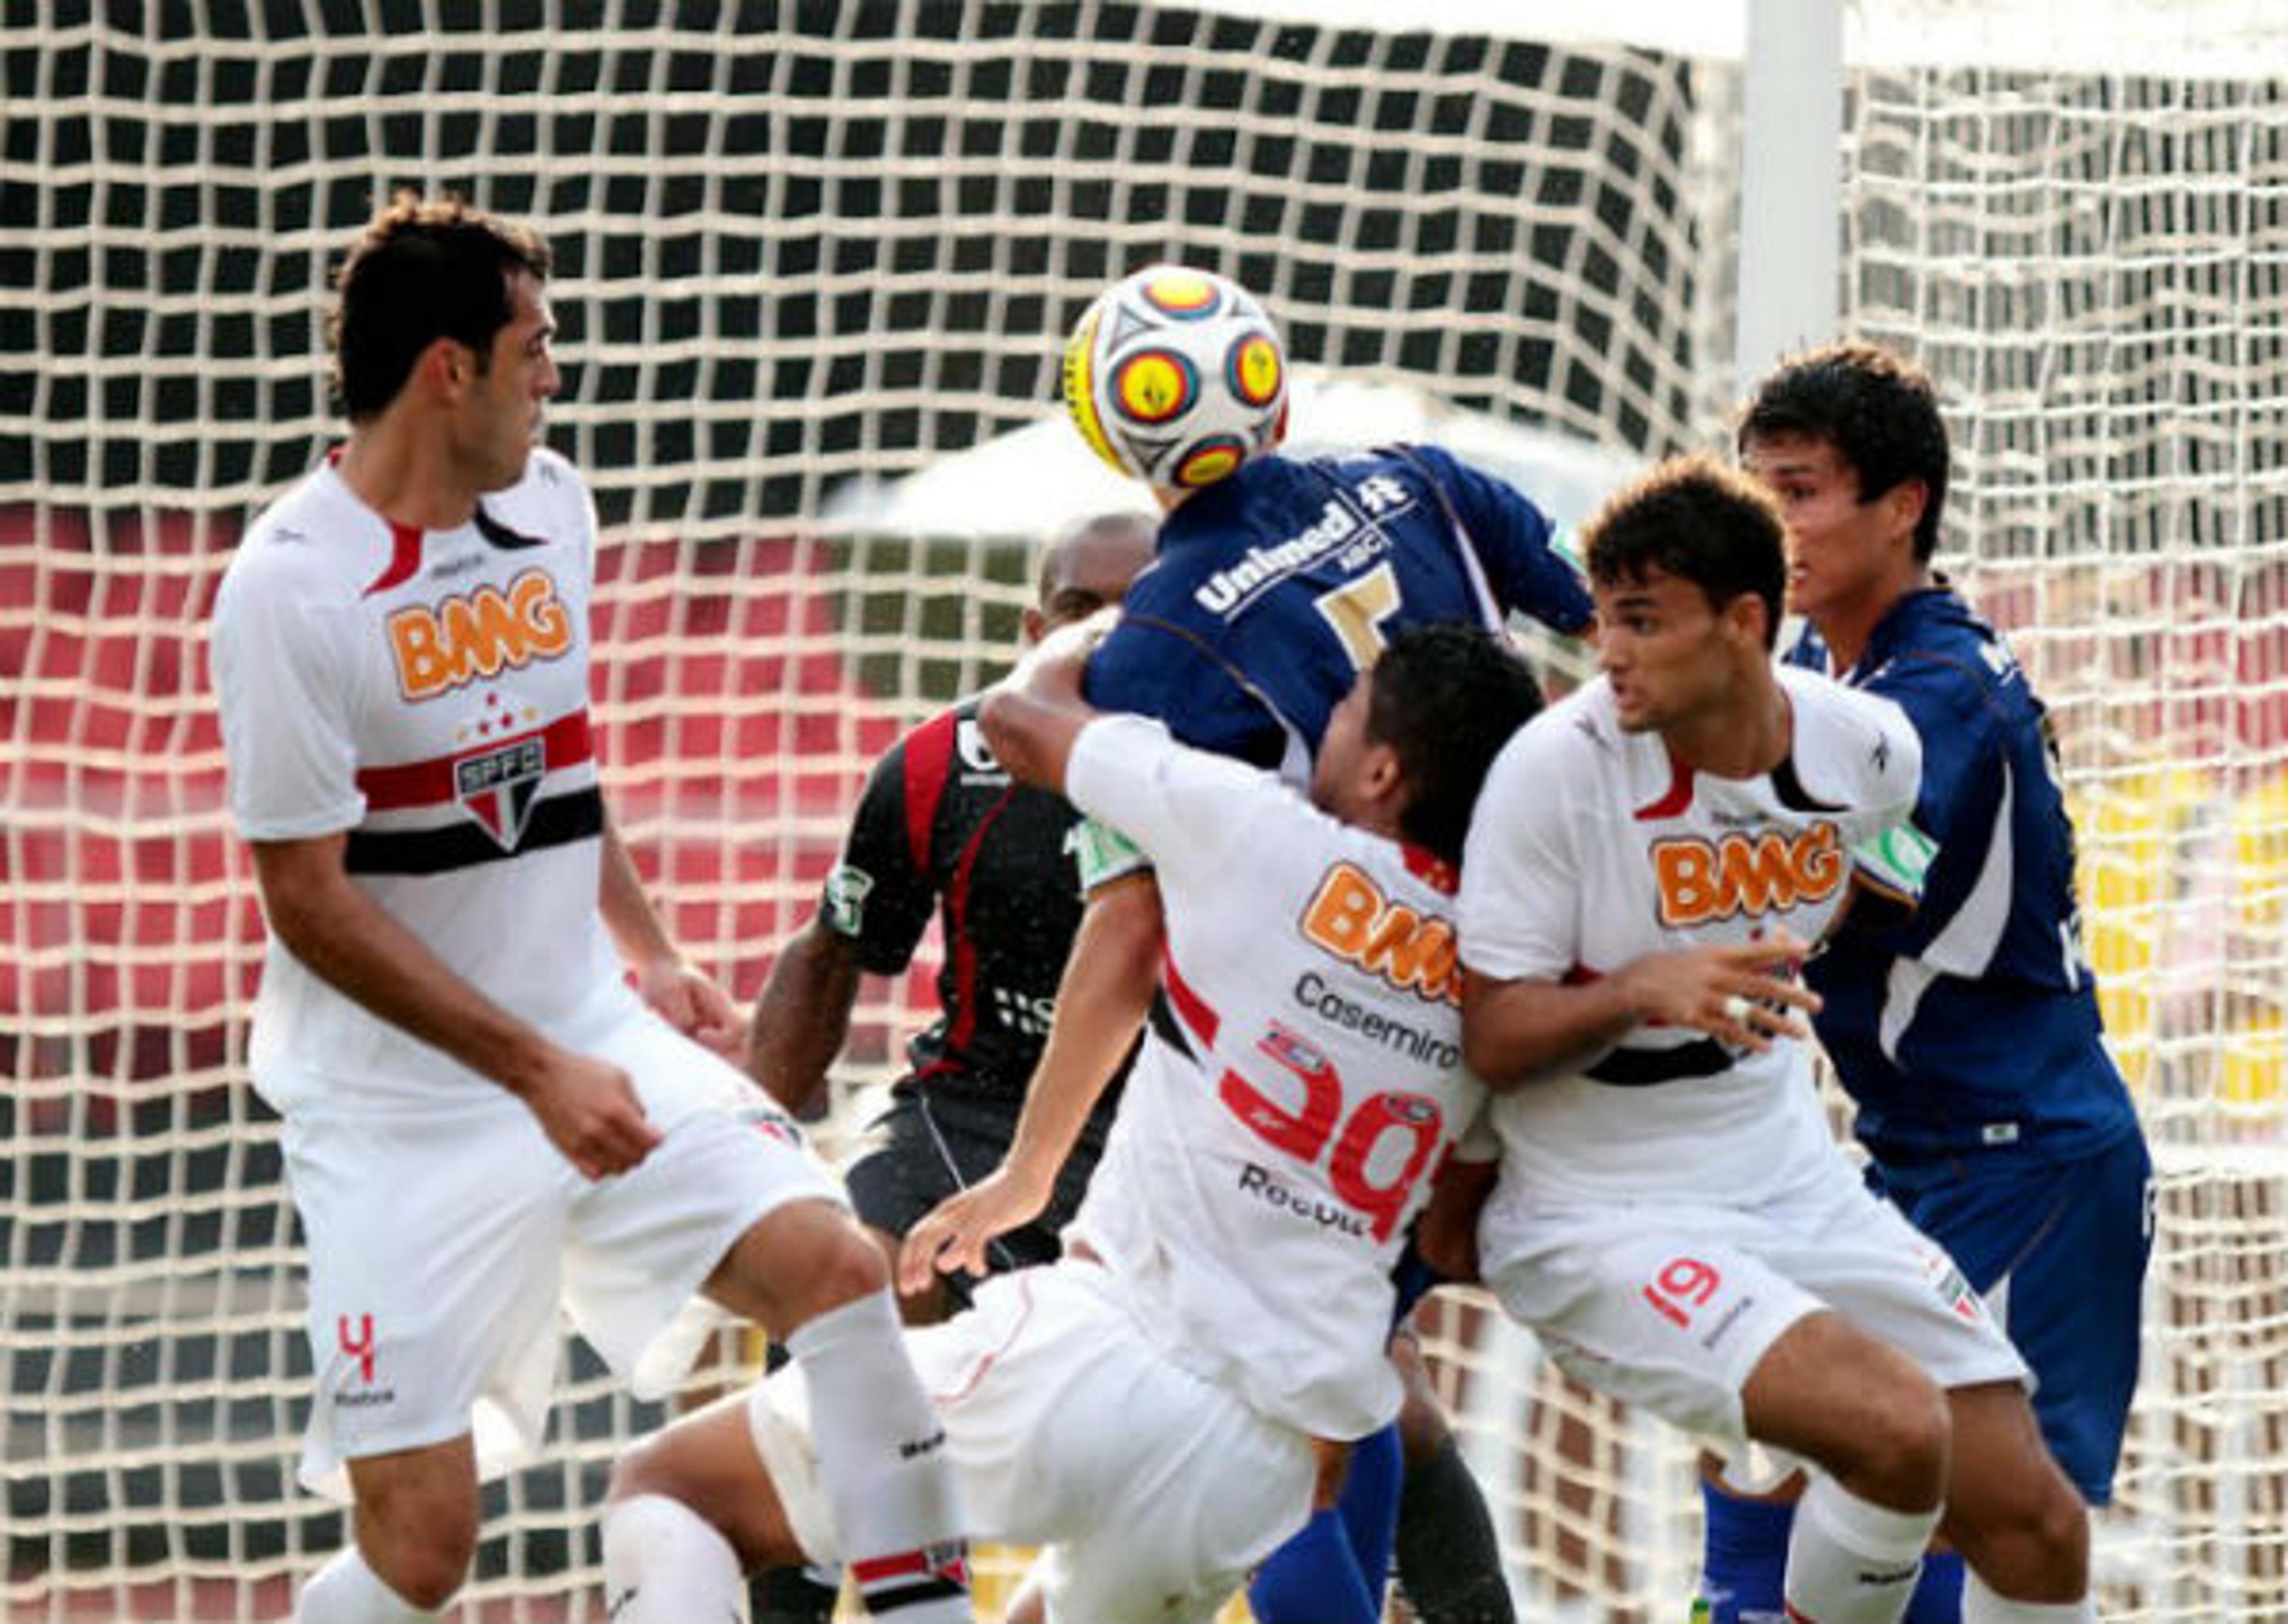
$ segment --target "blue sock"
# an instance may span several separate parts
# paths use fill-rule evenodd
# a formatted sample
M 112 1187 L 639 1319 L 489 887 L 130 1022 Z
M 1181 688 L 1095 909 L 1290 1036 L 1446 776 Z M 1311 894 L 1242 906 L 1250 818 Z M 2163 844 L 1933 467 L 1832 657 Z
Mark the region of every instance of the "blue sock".
M 1948 1550 L 1926 1553 L 1917 1586 L 1909 1600 L 1903 1624 L 1961 1624 L 1965 1563 L 1959 1552 Z
M 1788 1542 L 1793 1519 L 1792 1504 L 1746 1499 L 1728 1493 L 1704 1477 L 1701 1485 L 1705 1517 L 1701 1592 L 1712 1599 L 1720 1596 L 1741 1613 L 1762 1612 L 1779 1617 L 1784 1604 L 1784 1580 Z
M 1367 1595 L 1377 1599 L 1377 1618 L 1392 1564 L 1404 1471 L 1402 1442 L 1395 1421 L 1353 1446 L 1338 1505 Z
M 1258 1624 L 1378 1624 L 1382 1609 L 1365 1584 L 1338 1507 L 1315 1511 L 1308 1524 L 1259 1566 L 1249 1585 L 1248 1604 Z

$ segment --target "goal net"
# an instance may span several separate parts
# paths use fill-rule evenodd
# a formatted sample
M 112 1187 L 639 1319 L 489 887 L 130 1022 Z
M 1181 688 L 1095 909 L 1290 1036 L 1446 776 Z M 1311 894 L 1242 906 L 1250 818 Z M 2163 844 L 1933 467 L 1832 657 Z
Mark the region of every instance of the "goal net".
M 1353 383 L 1568 502 L 1633 461 L 1721 440 L 1730 399 L 1741 41 L 1646 5 L 1455 4 L 1437 32 L 1394 30 L 1363 4 L 859 4 L 543 0 L 211 8 L 195 35 L 166 7 L 72 0 L 0 11 L 0 1618 L 274 1619 L 346 1529 L 290 1480 L 307 1390 L 298 1236 L 280 1177 L 276 1124 L 245 1081 L 245 1021 L 261 939 L 244 860 L 229 830 L 203 637 L 216 582 L 252 510 L 330 443 L 322 322 L 338 248 L 392 187 L 451 188 L 549 234 L 567 384 L 550 434 L 589 474 L 602 510 L 596 701 L 613 804 L 684 946 L 744 1002 L 810 906 L 868 765 L 904 725 L 999 671 L 1013 648 L 1031 543 L 1061 519 L 1135 497 L 1097 482 L 1051 416 L 1057 340 L 1104 281 L 1155 257 L 1212 264 L 1259 290 L 1326 387 L 1302 438 L 1382 438 L 1390 417 L 1339 412 Z M 2288 957 L 2288 123 L 2268 0 L 2173 6 L 1870 1 L 1853 13 L 1843 143 L 1844 324 L 1931 367 L 1961 447 L 1944 560 L 2014 638 L 2056 711 L 2108 1018 L 2164 1161 L 2143 1395 L 2099 1555 L 2109 1619 L 2288 1619 L 2288 1105 L 2282 1100 Z M 1440 1311 L 1432 1349 L 1529 1609 L 1646 1624 L 1682 1615 L 1697 1545 L 1688 1467 L 1674 1439 L 1554 1377 L 1531 1343 L 1466 1296 Z M 568 1339 L 549 1450 L 491 1491 L 468 1618 L 600 1619 L 592 1515 L 617 1448 L 656 1422 Z M 927 970 L 867 987 L 843 1081 L 880 1081 L 929 1005 Z

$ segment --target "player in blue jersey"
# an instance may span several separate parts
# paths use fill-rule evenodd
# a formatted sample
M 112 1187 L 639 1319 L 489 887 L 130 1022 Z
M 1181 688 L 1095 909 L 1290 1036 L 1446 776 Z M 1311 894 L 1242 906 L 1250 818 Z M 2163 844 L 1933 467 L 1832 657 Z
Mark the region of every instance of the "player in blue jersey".
M 1330 714 L 1389 635 L 1407 625 L 1466 621 L 1498 630 L 1519 611 L 1566 635 L 1587 629 L 1592 603 L 1549 519 L 1516 489 L 1432 447 L 1393 447 L 1347 457 L 1306 460 L 1259 453 L 1204 488 L 1153 487 L 1165 512 L 1153 563 L 1128 590 L 1119 620 L 1088 661 L 1085 698 L 1095 707 L 1154 715 L 1182 742 L 1239 757 L 1305 784 Z M 1406 1544 L 1398 1554 L 1411 1602 L 1429 1624 L 1511 1617 L 1490 1516 L 1427 1396 L 1409 1411 L 1405 1510 L 1396 1509 L 1396 1435 L 1386 1435 L 1355 1453 L 1343 1509 L 1326 1506 L 1300 1538 L 1292 1574 L 1277 1557 L 1254 1593 L 1259 1617 L 1342 1624 L 1325 1604 L 1334 1584 L 1378 1618 L 1394 1515 Z M 1031 1092 L 1091 1099 L 1129 1048 L 1155 994 L 1163 948 L 1158 891 L 1139 854 L 1100 831 L 1083 855 L 1089 903 L 1058 994 L 1054 1021 Z M 957 1240 L 939 1241 L 949 1250 L 1031 1220 L 1049 1197 L 1037 1168 L 1010 1164 L 941 1209 Z M 1283 1594 L 1315 1597 L 1308 1612 L 1282 1604 Z
M 2043 707 L 2002 641 L 1932 568 L 1950 467 L 1947 439 L 1929 379 L 1887 352 L 1855 344 L 1790 360 L 1757 388 L 1738 430 L 1743 464 L 1778 498 L 1790 526 L 1789 605 L 1809 622 L 1787 658 L 1898 702 L 1921 738 L 1926 766 L 1914 822 L 1936 845 L 1920 910 L 1903 927 L 1845 931 L 1805 973 L 1824 1001 L 1814 1027 L 1857 1108 L 1855 1132 L 1871 1156 L 1871 1177 L 1920 1228 L 1946 1247 L 2038 1375 L 2035 1408 L 2049 1448 L 2090 1504 L 2106 1503 L 2137 1374 L 2141 1288 L 2150 1243 L 2150 1161 L 2129 1093 L 2104 1047 L 2092 978 L 2078 940 L 2072 831 L 2061 799 Z M 1705 1580 L 1713 1617 L 1777 1617 L 1790 1506 L 1732 1495 L 1710 1484 Z M 1957 1559 L 1933 1560 L 1906 1615 L 1911 1624 L 2002 1617 Z

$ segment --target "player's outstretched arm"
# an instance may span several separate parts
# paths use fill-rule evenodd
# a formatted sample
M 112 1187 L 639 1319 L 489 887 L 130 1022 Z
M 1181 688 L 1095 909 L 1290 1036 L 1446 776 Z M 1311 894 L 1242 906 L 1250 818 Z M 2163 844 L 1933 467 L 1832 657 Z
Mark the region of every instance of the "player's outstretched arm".
M 738 1008 L 709 977 L 688 964 L 676 950 L 641 884 L 640 875 L 608 816 L 603 834 L 599 903 L 603 919 L 644 1000 L 679 1031 L 731 1059 L 737 1060 L 745 1045 Z
M 1634 1026 L 1653 1022 L 1697 1029 L 1738 1048 L 1762 1052 L 1777 1038 L 1807 1036 L 1803 1024 L 1788 1011 L 1815 1012 L 1820 1000 L 1784 971 L 1807 951 L 1804 943 L 1784 932 L 1763 941 L 1709 946 L 1639 958 L 1610 975 L 1571 985 L 1530 978 L 1500 979 L 1472 972 L 1464 979 L 1463 1028 L 1466 1063 L 1492 1090 L 1507 1092 L 1539 1074 L 1580 1064 L 1615 1044 Z
M 803 1121 L 814 1121 L 825 1114 L 830 1103 L 827 1072 L 845 1043 L 862 974 L 854 944 L 814 916 L 775 960 L 751 1018 L 745 1059 L 748 1073 L 781 1105 Z
M 1053 1196 L 1056 1177 L 1108 1085 L 1133 1044 L 1157 979 L 1162 930 L 1159 890 L 1148 871 L 1135 872 L 1092 895 L 1061 980 L 1052 1026 L 1032 1077 L 1009 1153 L 993 1174 L 941 1204 L 910 1231 L 899 1261 L 900 1290 L 910 1295 L 930 1284 L 933 1271 L 986 1272 L 985 1248 L 996 1237 L 1037 1218 Z
M 304 839 L 252 843 L 257 882 L 272 932 L 306 968 L 369 1011 L 451 1056 L 526 1102 L 559 1150 L 591 1179 L 626 1170 L 640 1162 L 659 1140 L 624 1071 L 562 1048 L 483 995 L 349 879 L 345 865 L 346 833 Z

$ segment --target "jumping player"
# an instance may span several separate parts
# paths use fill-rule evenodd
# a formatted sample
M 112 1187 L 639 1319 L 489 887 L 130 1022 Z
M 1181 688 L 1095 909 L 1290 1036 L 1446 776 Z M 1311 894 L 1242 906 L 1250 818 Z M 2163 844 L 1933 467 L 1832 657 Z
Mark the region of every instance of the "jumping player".
M 340 450 L 270 506 L 233 559 L 217 609 L 212 654 L 238 827 L 250 843 L 271 938 L 252 1032 L 255 1084 L 282 1116 L 286 1168 L 307 1239 L 316 1395 L 302 1468 L 306 1483 L 352 1494 L 354 1540 L 299 1595 L 303 1624 L 374 1624 L 435 1617 L 463 1581 L 479 1533 L 479 1484 L 537 1442 L 545 1419 L 560 1303 L 616 1369 L 662 1391 L 681 1373 L 670 1323 L 696 1291 L 767 1327 L 812 1374 L 821 1470 L 870 1606 L 903 1621 L 968 1618 L 961 1530 L 938 1428 L 901 1343 L 883 1260 L 790 1122 L 692 1032 L 721 1042 L 736 1013 L 670 946 L 606 813 L 591 736 L 587 626 L 596 520 L 576 471 L 537 444 L 545 401 L 559 387 L 541 240 L 461 205 L 401 196 L 377 215 L 342 266 L 333 339 L 350 432 Z
M 1088 663 L 1087 696 L 1092 704 L 1160 717 L 1178 740 L 1307 780 L 1330 714 L 1387 638 L 1405 626 L 1454 622 L 1499 629 L 1515 611 L 1569 635 L 1586 629 L 1592 607 L 1550 520 L 1517 490 L 1433 447 L 1397 447 L 1348 457 L 1300 460 L 1271 454 L 1276 435 L 1221 480 L 1195 489 L 1155 486 L 1164 511 L 1154 563 L 1130 589 L 1120 620 Z M 1118 839 L 1092 838 L 1086 849 L 1088 905 L 1063 980 L 1034 1095 L 1068 1090 L 1083 1113 L 1128 1050 L 1153 998 L 1164 960 L 1160 907 L 1148 863 Z M 1490 1518 L 1428 1395 L 1422 1395 L 1406 1481 L 1410 1527 L 1434 1532 L 1433 1559 L 1402 1564 L 1412 1599 L 1432 1624 L 1510 1615 Z M 983 1180 L 958 1200 L 961 1232 L 996 1234 L 1031 1221 L 1048 1195 L 1034 1168 Z M 1245 297 L 1225 279 L 1184 271 L 1221 303 Z M 1384 1479 L 1369 1459 L 1349 1481 L 1353 1496 L 1374 1493 Z M 1380 1612 L 1381 1565 L 1365 1555 L 1371 1619 Z M 1308 1535 L 1331 1548 L 1341 1542 L 1331 1512 Z M 1323 1571 L 1299 1582 L 1323 1594 L 1341 1577 Z M 1388 1507 L 1351 1522 L 1378 1525 L 1395 1512 Z M 1075 419 L 1101 424 L 1109 414 L 1092 408 Z M 1331 1624 L 1323 1604 L 1305 1624 Z
M 1931 1531 L 1941 1525 L 1992 1588 L 1974 1619 L 2088 1620 L 2086 1515 L 2035 1430 L 2021 1362 L 1945 1255 L 1867 1190 L 1830 1137 L 1808 1077 L 1797 1012 L 1818 1007 L 1791 972 L 1846 905 L 1898 918 L 1919 882 L 1925 844 L 1902 825 L 1915 804 L 1922 751 L 1898 709 L 1808 672 L 1770 664 L 1784 582 L 1783 524 L 1768 497 L 1741 476 L 1696 458 L 1667 465 L 1609 503 L 1587 531 L 1602 675 L 1520 733 L 1494 766 L 1467 845 L 1461 891 L 1467 1058 L 1495 1090 L 1500 1180 L 1479 1226 L 1483 1273 L 1509 1313 L 1536 1330 L 1561 1365 L 1589 1384 L 1733 1447 L 1756 1439 L 1813 1467 L 1785 1565 L 1786 1616 L 1816 1624 L 1887 1624 L 1902 1616 Z
M 1307 803 L 1270 774 L 1180 746 L 1148 718 L 1099 715 L 1080 701 L 1077 659 L 1037 661 L 984 709 L 988 743 L 1013 776 L 1055 789 L 1151 854 L 1169 902 L 1168 1010 L 1144 1039 L 1108 1145 L 1061 1262 L 986 1279 L 971 1311 L 908 1335 L 933 1393 L 981 1534 L 1047 1546 L 1043 1570 L 1048 1618 L 1060 1624 L 1210 1619 L 1244 1572 L 1305 1520 L 1315 1472 L 1313 1441 L 1370 1436 L 1396 1413 L 1400 1385 L 1382 1347 L 1394 1297 L 1388 1273 L 1446 1147 L 1482 1101 L 1460 1059 L 1450 868 L 1486 762 L 1539 702 L 1533 679 L 1503 639 L 1477 628 L 1402 631 L 1330 717 Z M 624 1462 L 613 1491 L 621 1509 L 665 1499 L 707 1519 L 719 1533 L 709 1558 L 606 1541 L 608 1580 L 617 1624 L 722 1616 L 738 1563 L 835 1557 L 837 1532 L 815 1500 L 797 1373 L 676 1423 Z M 1012 1162 L 1053 1172 L 1087 1116 L 1038 1093 L 1028 1098 Z M 904 1259 L 909 1272 L 982 1264 L 982 1237 L 954 1237 L 942 1212 L 917 1225 Z
M 2106 1504 L 2137 1376 L 2143 1277 L 2150 1245 L 2150 1160 L 2129 1093 L 2102 1042 L 2094 980 L 2080 947 L 2071 829 L 2054 775 L 2044 708 L 2001 640 L 1932 569 L 1950 468 L 1949 443 L 1929 378 L 1886 351 L 1851 344 L 1791 359 L 1755 390 L 1737 436 L 1744 466 L 1774 494 L 1789 525 L 1789 606 L 1809 622 L 1788 658 L 1900 704 L 1920 737 L 1925 767 L 1914 825 L 1936 845 L 1914 920 L 1891 931 L 1845 929 L 1806 971 L 1823 1002 L 1813 1026 L 1857 1113 L 1874 1185 L 1950 1252 L 2038 1377 L 2033 1403 L 2049 1448 L 2090 1505 Z M 1713 1612 L 1776 1616 L 1790 1513 L 1786 1500 L 1743 1499 L 1708 1482 L 1704 1580 Z M 1944 1552 L 1928 1560 L 1907 1624 L 1952 1624 L 1963 1615 L 1961 1558 Z

